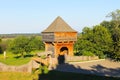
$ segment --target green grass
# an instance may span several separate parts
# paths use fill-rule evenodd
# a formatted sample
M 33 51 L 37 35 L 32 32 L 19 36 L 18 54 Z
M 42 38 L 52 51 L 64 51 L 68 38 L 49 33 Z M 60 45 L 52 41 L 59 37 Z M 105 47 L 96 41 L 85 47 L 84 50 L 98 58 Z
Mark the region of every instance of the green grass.
M 31 57 L 22 58 L 18 58 L 16 57 L 20 55 L 13 54 L 11 53 L 7 53 L 7 57 L 8 58 L 4 59 L 3 54 L 0 54 L 0 62 L 1 62 L 8 65 L 16 65 L 17 66 L 22 65 L 28 63 L 31 59 Z
M 0 59 L 0 63 L 1 62 L 8 65 L 16 65 L 17 66 L 22 65 L 27 63 L 32 59 L 28 58 L 7 58 L 5 59 Z
M 38 52 L 42 52 L 40 51 L 34 51 L 29 54 L 31 55 L 27 55 L 25 58 L 21 58 L 20 55 L 21 54 L 15 54 L 8 52 L 6 52 L 6 54 L 7 58 L 5 60 L 3 54 L 0 54 L 0 62 L 1 62 L 8 65 L 13 65 L 17 66 L 22 65 L 27 63 L 31 60 L 32 56 L 36 54 Z

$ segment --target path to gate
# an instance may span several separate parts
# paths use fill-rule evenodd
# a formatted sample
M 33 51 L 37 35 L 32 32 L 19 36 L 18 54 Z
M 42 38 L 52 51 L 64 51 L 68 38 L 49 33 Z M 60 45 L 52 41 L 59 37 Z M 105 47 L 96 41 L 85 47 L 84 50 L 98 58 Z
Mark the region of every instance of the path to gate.
M 120 61 L 119 63 L 117 62 L 113 62 L 109 60 L 98 60 L 94 61 L 87 62 L 77 63 L 68 63 L 60 65 L 57 66 L 56 70 L 60 71 L 71 72 L 82 73 L 89 74 L 93 74 L 103 76 L 107 76 L 120 77 Z

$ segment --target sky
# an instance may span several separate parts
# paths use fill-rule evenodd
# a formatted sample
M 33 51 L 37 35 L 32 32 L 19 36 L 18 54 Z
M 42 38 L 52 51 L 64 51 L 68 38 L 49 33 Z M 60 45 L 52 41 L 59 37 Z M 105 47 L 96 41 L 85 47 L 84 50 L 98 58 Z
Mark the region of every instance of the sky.
M 66 22 L 74 29 L 79 32 L 82 32 L 82 29 L 87 26 L 87 27 L 91 27 L 100 24 L 102 21 L 107 20 L 111 20 L 105 17 L 111 12 L 117 10 L 115 9 L 120 9 L 120 0 L 0 0 L 0 34 L 4 34 L 21 33 L 40 33 L 50 25 L 56 18 L 58 16 L 62 17 L 62 19 Z

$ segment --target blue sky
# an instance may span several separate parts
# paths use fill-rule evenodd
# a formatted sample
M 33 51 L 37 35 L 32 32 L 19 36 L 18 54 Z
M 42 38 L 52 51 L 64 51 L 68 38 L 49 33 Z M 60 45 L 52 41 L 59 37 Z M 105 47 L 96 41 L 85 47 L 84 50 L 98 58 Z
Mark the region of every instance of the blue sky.
M 104 16 L 111 12 L 117 10 L 115 9 L 120 9 L 120 0 L 0 0 L 0 34 L 15 33 L 39 33 L 49 26 L 57 16 L 61 16 L 70 26 L 76 30 L 76 31 L 81 32 L 82 30 L 85 26 L 89 26 L 90 27 L 100 23 L 104 20 L 110 20 Z

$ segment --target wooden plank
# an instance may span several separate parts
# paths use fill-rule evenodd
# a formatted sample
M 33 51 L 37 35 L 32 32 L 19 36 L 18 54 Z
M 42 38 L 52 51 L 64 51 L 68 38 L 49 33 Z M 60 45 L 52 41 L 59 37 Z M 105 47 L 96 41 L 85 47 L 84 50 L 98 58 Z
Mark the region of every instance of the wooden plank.
M 43 64 L 48 66 L 49 62 L 48 64 L 49 60 L 48 59 L 44 59 L 36 57 L 34 57 L 31 59 L 37 62 L 43 63 Z

